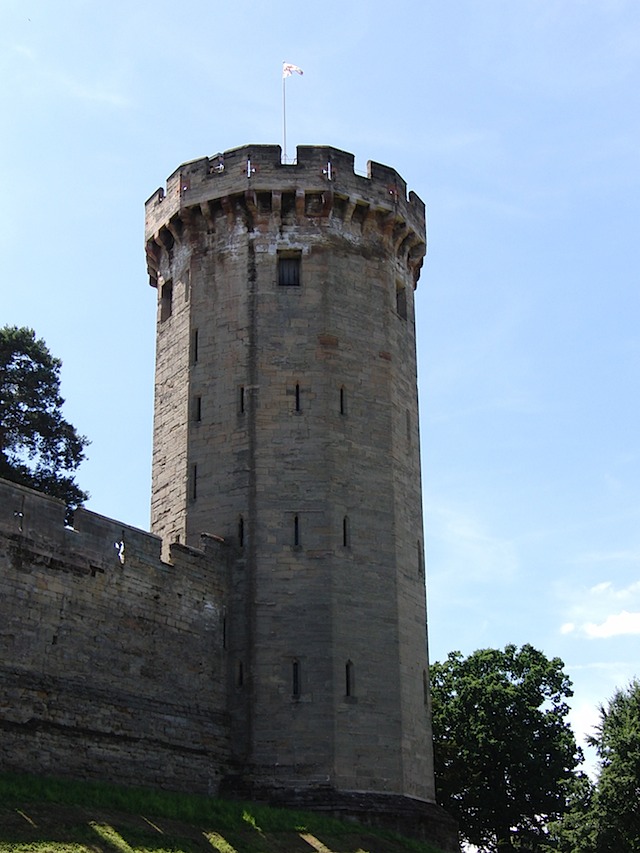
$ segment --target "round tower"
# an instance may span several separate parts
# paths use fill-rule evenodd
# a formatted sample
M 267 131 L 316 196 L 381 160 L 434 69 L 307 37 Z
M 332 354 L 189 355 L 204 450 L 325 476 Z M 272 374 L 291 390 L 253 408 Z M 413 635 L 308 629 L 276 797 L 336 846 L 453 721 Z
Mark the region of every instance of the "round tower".
M 166 541 L 197 545 L 202 532 L 221 535 L 233 548 L 226 636 L 230 725 L 237 754 L 227 782 L 246 793 L 311 804 L 338 800 L 435 802 L 428 698 L 425 595 L 416 369 L 414 291 L 426 246 L 424 205 L 395 170 L 370 161 L 366 178 L 354 172 L 353 155 L 328 147 L 298 146 L 296 165 L 282 164 L 280 146 L 247 146 L 182 165 L 146 204 L 147 257 L 151 282 L 158 290 L 157 353 L 153 470 L 152 529 Z

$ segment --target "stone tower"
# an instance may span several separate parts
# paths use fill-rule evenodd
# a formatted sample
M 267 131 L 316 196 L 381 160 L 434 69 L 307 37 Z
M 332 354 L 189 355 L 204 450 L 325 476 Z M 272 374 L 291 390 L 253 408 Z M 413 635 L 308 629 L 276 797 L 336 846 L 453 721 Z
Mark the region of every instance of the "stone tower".
M 166 541 L 198 545 L 201 532 L 218 535 L 232 546 L 227 615 L 228 704 L 235 754 L 227 779 L 229 788 L 251 795 L 315 805 L 352 801 L 353 809 L 385 811 L 384 802 L 426 804 L 435 802 L 428 697 L 425 596 L 416 370 L 414 291 L 426 246 L 424 205 L 394 169 L 370 161 L 367 178 L 354 172 L 353 155 L 328 147 L 298 146 L 296 165 L 282 165 L 280 146 L 246 146 L 180 166 L 146 204 L 147 255 L 151 282 L 158 290 L 157 352 L 151 529 Z

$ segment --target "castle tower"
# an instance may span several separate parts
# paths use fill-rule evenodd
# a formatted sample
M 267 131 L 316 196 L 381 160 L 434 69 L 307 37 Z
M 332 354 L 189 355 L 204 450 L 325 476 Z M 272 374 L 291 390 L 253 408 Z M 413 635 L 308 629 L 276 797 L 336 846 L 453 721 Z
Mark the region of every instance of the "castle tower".
M 370 161 L 367 178 L 354 173 L 353 155 L 328 147 L 298 147 L 296 165 L 282 165 L 280 146 L 247 146 L 181 165 L 146 204 L 146 236 L 150 278 L 158 293 L 157 350 L 153 472 L 152 529 L 166 541 L 198 545 L 201 532 L 222 536 L 232 547 L 226 639 L 230 717 L 236 753 L 228 781 L 245 792 L 319 801 L 324 797 L 409 798 L 418 803 L 435 802 L 428 696 L 424 570 L 416 371 L 414 293 L 425 249 L 425 207 L 395 170 Z

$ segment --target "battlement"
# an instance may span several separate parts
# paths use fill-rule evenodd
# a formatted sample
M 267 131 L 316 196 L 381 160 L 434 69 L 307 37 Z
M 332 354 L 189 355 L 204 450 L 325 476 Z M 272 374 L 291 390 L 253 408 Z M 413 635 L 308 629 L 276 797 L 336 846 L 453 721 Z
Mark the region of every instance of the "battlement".
M 241 195 L 247 197 L 249 205 L 260 206 L 256 196 L 267 193 L 294 193 L 301 201 L 295 205 L 299 215 L 322 215 L 338 214 L 338 218 L 343 218 L 350 205 L 342 203 L 334 206 L 333 200 L 350 201 L 351 210 L 356 206 L 369 208 L 392 219 L 395 225 L 401 221 L 424 239 L 425 223 L 425 205 L 413 191 L 407 193 L 406 182 L 393 168 L 371 161 L 367 164 L 367 176 L 357 174 L 354 169 L 354 155 L 329 146 L 298 146 L 296 164 L 282 164 L 280 145 L 245 145 L 210 157 L 198 159 L 183 164 L 167 179 L 166 190 L 160 187 L 146 202 L 146 241 L 154 240 L 161 229 L 184 211 L 199 209 L 215 200 Z M 313 196 L 311 204 L 304 203 L 304 196 Z
M 82 779 L 105 779 L 121 783 L 215 792 L 229 751 L 226 715 L 226 654 L 224 646 L 227 581 L 226 546 L 213 537 L 205 537 L 202 549 L 172 545 L 169 563 L 161 561 L 159 537 L 83 509 L 76 511 L 73 528 L 66 525 L 64 503 L 0 479 L 0 724 L 0 767 L 5 770 L 51 773 Z
M 189 548 L 175 543 L 169 546 L 169 562 L 162 561 L 162 541 L 158 536 L 82 508 L 75 510 L 72 527 L 65 523 L 66 507 L 62 501 L 0 478 L 0 535 L 19 543 L 21 548 L 38 553 L 49 562 L 81 574 L 102 572 L 123 567 L 134 562 L 160 573 L 172 570 L 178 574 L 196 570 L 220 575 L 227 559 L 225 543 L 214 536 L 202 535 L 202 549 Z M 224 580 L 221 575 L 213 586 L 219 589 Z

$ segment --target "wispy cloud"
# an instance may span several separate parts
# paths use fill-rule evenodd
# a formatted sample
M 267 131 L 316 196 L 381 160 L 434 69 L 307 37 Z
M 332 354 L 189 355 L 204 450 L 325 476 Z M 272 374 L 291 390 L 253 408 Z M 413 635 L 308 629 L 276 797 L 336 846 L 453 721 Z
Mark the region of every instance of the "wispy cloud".
M 589 637 L 596 638 L 606 638 L 614 636 L 640 634 L 640 612 L 629 612 L 624 610 L 616 614 L 611 614 L 601 623 L 586 623 L 583 627 L 584 631 Z
M 601 639 L 619 636 L 640 634 L 640 608 L 640 592 L 640 581 L 634 581 L 626 586 L 618 588 L 609 580 L 598 583 L 583 591 L 573 591 L 573 600 L 570 610 L 570 618 L 561 625 L 559 632 L 566 635 L 574 633 L 594 639 Z M 620 552 L 620 559 L 627 559 L 624 552 Z M 628 606 L 621 609 L 622 603 Z M 612 553 L 607 559 L 612 559 Z

